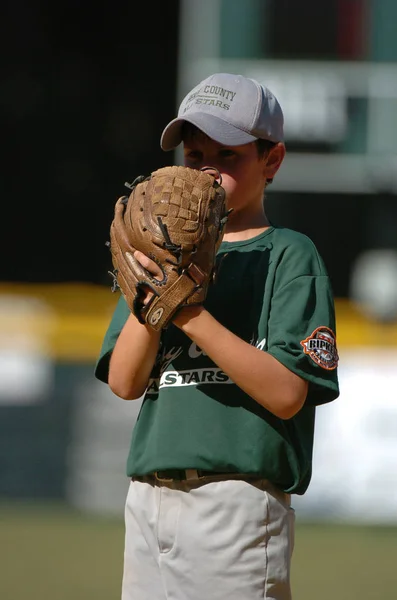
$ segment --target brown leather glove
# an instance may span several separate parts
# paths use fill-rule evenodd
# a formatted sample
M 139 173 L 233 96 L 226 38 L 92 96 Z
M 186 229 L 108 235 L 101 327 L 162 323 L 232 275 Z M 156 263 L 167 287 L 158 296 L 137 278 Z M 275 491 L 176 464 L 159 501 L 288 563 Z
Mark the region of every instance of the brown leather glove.
M 110 247 L 112 256 L 114 281 L 113 290 L 120 289 L 130 309 L 141 323 L 146 323 L 156 330 L 160 330 L 168 325 L 177 311 L 184 306 L 203 303 L 214 274 L 216 254 L 221 242 L 228 214 L 225 197 L 225 191 L 217 180 L 219 173 L 210 167 L 199 170 L 181 166 L 172 166 L 159 169 L 146 178 L 140 176 L 131 184 L 126 184 L 131 190 L 130 196 L 120 198 L 116 203 L 114 217 L 110 230 Z M 155 262 L 162 270 L 162 279 L 157 279 L 134 258 L 134 250 L 139 250 Z

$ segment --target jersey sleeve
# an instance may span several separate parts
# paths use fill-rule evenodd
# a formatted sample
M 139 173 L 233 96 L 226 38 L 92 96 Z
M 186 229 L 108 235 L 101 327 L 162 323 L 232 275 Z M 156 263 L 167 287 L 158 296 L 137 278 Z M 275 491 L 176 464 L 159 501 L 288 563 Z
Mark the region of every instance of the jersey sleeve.
M 309 252 L 300 252 L 299 248 L 294 251 L 286 254 L 280 267 L 281 277 L 276 278 L 269 318 L 267 349 L 269 353 L 290 370 L 309 382 L 307 404 L 318 405 L 332 401 L 339 396 L 339 388 L 337 371 L 338 363 L 338 355 L 336 343 L 336 324 L 333 294 L 331 284 L 323 262 L 314 248 Z
M 105 383 L 108 383 L 108 375 L 110 359 L 112 352 L 120 333 L 130 314 L 130 312 L 123 296 L 120 297 L 107 330 L 105 334 L 100 352 L 95 367 L 94 373 L 96 378 Z

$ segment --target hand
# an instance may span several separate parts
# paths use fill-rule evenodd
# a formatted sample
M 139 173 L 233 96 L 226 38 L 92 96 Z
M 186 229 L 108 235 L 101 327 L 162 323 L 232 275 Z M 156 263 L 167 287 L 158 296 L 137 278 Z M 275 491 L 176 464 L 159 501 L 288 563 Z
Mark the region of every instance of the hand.
M 193 305 L 191 306 L 182 307 L 175 315 L 172 321 L 179 328 L 183 330 L 188 323 L 193 319 L 199 316 L 204 309 L 201 305 Z M 135 260 L 154 277 L 159 280 L 163 279 L 163 274 L 160 268 L 155 261 L 154 261 L 141 252 L 136 250 L 134 253 Z M 153 293 L 148 287 L 146 296 L 143 302 L 146 307 L 153 295 Z

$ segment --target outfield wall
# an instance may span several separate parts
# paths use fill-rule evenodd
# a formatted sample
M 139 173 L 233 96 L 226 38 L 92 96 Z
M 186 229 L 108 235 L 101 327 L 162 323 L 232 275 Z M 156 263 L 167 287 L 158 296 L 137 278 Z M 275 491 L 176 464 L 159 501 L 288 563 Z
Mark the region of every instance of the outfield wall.
M 128 482 L 124 472 L 131 431 L 139 411 L 140 401 L 125 402 L 114 396 L 105 385 L 94 379 L 93 372 L 96 358 L 117 297 L 106 287 L 61 284 L 40 286 L 0 285 L 0 498 L 63 499 L 82 510 L 121 515 Z M 336 301 L 340 363 L 340 399 L 318 409 L 312 483 L 304 497 L 294 497 L 294 505 L 301 519 L 325 519 L 380 523 L 397 522 L 397 325 L 382 325 L 369 321 L 349 301 Z

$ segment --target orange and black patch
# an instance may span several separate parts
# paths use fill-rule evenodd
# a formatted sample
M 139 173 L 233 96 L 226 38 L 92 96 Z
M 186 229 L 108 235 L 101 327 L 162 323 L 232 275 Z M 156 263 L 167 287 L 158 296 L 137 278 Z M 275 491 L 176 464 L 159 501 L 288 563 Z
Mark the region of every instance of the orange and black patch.
M 306 354 L 318 365 L 324 369 L 329 370 L 335 369 L 338 365 L 339 356 L 338 355 L 336 345 L 336 338 L 334 333 L 329 327 L 321 326 L 314 330 L 312 334 L 300 342 Z

